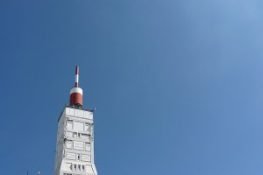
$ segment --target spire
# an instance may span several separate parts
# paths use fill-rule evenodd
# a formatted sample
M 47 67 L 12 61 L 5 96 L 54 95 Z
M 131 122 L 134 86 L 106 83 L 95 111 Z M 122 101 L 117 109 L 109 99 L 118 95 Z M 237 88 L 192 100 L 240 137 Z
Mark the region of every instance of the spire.
M 79 87 L 79 67 L 80 66 L 76 65 L 75 70 L 75 86 L 73 87 Z
M 70 106 L 80 108 L 82 108 L 83 102 L 83 92 L 82 88 L 79 87 L 79 66 L 76 65 L 75 70 L 75 80 L 74 87 L 71 89 L 70 94 Z

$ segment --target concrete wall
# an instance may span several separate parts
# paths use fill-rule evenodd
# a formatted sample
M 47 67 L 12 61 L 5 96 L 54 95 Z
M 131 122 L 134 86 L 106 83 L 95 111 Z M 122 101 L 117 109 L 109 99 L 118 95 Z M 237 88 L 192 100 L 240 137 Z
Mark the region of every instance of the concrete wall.
M 58 124 L 57 143 L 56 152 L 55 175 L 97 175 L 97 172 L 94 161 L 94 144 L 93 121 L 93 113 L 89 111 L 67 107 L 66 107 L 59 120 Z

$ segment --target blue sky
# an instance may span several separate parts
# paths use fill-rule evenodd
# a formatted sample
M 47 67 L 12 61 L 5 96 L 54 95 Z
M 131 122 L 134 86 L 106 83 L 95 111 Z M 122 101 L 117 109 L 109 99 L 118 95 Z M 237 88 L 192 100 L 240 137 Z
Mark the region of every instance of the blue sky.
M 1 86 L 0 115 L 1 119 L 0 136 L 0 165 L 2 173 L 10 175 L 25 174 L 28 169 L 31 175 L 40 170 L 44 175 L 53 174 L 54 165 L 57 119 L 64 105 L 68 103 L 69 91 L 74 82 L 74 64 L 80 64 L 80 84 L 85 94 L 85 107 L 96 108 L 95 119 L 95 157 L 99 174 L 108 175 L 176 175 L 262 175 L 263 171 L 263 24 L 263 1 L 255 0 L 198 0 L 61 0 L 55 1 L 13 0 L 15 1 L 0 1 L 0 74 Z

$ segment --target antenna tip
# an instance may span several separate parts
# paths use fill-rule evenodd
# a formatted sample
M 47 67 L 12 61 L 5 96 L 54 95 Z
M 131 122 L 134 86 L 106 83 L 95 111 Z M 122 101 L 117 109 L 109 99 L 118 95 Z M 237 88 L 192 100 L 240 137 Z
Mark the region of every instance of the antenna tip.
M 79 74 L 79 66 L 77 64 L 75 67 L 75 74 Z

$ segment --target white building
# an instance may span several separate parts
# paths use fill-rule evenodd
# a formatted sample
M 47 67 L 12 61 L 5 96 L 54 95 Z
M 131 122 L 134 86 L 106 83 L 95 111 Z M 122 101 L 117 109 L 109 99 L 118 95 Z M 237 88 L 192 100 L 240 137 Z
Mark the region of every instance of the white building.
M 93 127 L 94 129 L 93 120 L 93 111 L 82 109 L 83 103 L 82 99 L 83 95 L 83 90 L 79 86 L 78 81 L 79 73 L 79 69 L 77 66 L 75 76 L 76 74 L 75 86 L 71 89 L 70 94 L 70 105 L 65 108 L 62 113 L 58 120 L 58 128 L 57 137 L 56 152 L 55 175 L 97 175 L 97 172 L 94 161 L 94 136 Z

